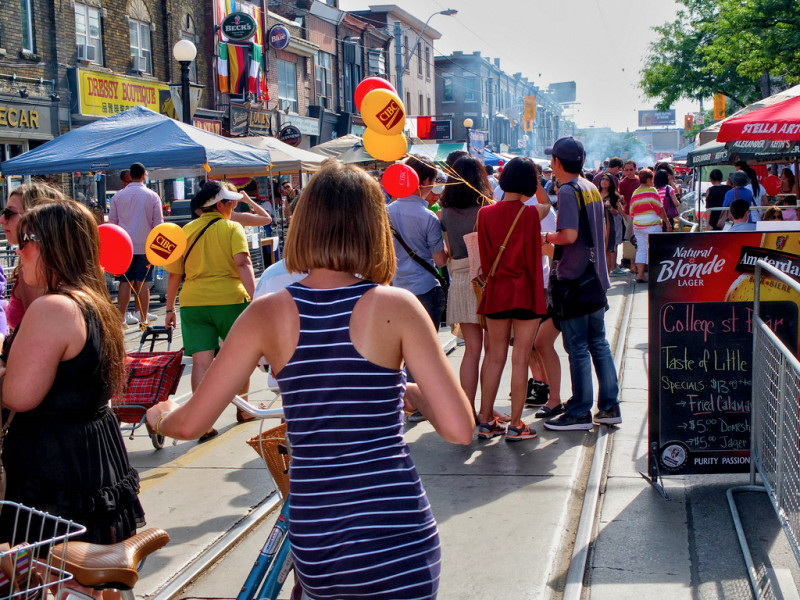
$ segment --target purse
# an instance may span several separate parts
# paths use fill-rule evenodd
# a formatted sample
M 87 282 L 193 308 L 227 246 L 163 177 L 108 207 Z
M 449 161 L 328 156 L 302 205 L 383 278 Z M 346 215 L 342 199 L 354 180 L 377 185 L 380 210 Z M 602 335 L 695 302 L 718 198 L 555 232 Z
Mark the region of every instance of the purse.
M 670 219 L 678 218 L 678 211 L 673 201 L 672 191 L 669 185 L 665 189 L 665 196 L 664 207 L 666 216 Z
M 516 216 L 503 242 L 499 248 L 496 256 L 494 260 L 488 276 L 484 278 L 482 273 L 479 269 L 478 275 L 471 280 L 473 292 L 475 293 L 479 309 L 484 296 L 489 278 L 493 277 L 497 269 L 500 260 L 505 250 L 511 235 L 519 219 L 527 206 L 523 204 Z M 485 315 L 478 313 L 477 315 L 479 323 L 483 329 L 487 328 Z
M 571 182 L 567 184 L 574 189 L 579 200 L 580 209 L 578 238 L 584 237 L 590 253 L 590 259 L 583 273 L 576 279 L 557 279 L 558 262 L 563 251 L 560 245 L 556 247 L 557 259 L 555 268 L 551 271 L 549 289 L 549 311 L 553 317 L 561 321 L 570 319 L 590 314 L 601 308 L 607 307 L 606 293 L 597 274 L 594 242 L 589 224 L 583 192 L 579 187 Z

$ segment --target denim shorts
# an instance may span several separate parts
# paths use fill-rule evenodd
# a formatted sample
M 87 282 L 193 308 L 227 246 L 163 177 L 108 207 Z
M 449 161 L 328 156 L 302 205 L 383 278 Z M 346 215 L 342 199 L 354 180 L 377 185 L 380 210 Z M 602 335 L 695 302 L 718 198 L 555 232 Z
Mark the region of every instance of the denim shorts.
M 116 277 L 116 281 L 123 283 L 130 282 L 152 282 L 155 268 L 150 265 L 146 255 L 134 255 L 131 264 L 126 272 L 122 275 Z

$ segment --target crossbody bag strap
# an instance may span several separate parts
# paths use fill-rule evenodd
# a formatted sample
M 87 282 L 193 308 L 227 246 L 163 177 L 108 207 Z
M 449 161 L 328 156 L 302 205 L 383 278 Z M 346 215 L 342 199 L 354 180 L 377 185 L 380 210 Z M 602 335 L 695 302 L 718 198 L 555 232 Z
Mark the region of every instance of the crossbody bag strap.
M 506 246 L 515 227 L 518 221 L 522 215 L 526 207 L 527 206 L 523 204 L 516 216 L 502 244 L 501 245 L 495 258 L 487 278 L 494 276 L 500 260 L 506 248 Z
M 588 217 L 588 212 L 586 206 L 582 188 L 572 181 L 565 184 L 575 190 L 579 205 L 579 219 L 578 240 L 582 235 L 590 254 L 590 260 L 593 264 L 596 262 L 594 241 Z
M 399 243 L 410 257 L 418 264 L 435 277 L 439 284 L 445 289 L 449 288 L 449 283 L 441 276 L 436 268 L 432 266 L 425 260 L 418 255 L 405 241 L 392 224 L 391 229 L 392 233 Z
M 184 268 L 184 272 L 183 276 L 185 279 L 186 273 L 186 262 L 192 250 L 195 246 L 198 241 L 211 226 L 223 219 L 220 217 L 211 220 L 200 232 L 193 241 L 184 255 L 183 260 Z

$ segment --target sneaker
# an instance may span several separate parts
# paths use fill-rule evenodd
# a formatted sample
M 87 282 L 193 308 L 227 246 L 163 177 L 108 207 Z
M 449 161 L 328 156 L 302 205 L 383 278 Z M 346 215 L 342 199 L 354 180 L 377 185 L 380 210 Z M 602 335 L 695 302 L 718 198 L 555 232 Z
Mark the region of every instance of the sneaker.
M 610 271 L 610 275 L 615 276 L 623 276 L 628 274 L 629 272 L 628 270 L 621 268 L 615 268 Z
M 596 413 L 594 417 L 594 422 L 600 424 L 612 425 L 613 424 L 620 424 L 622 421 L 619 404 L 617 404 L 607 410 L 601 410 Z
M 593 427 L 591 412 L 574 417 L 565 413 L 550 420 L 544 422 L 544 428 L 552 430 L 591 430 Z
M 415 411 L 407 416 L 406 419 L 408 422 L 415 423 L 425 421 L 428 419 L 419 411 Z
M 504 434 L 506 430 L 500 422 L 496 418 L 487 423 L 480 423 L 478 427 L 478 439 L 490 439 L 496 436 Z
M 566 412 L 566 404 L 562 403 L 555 407 L 551 408 L 546 406 L 542 406 L 534 415 L 535 418 L 552 418 L 562 414 Z
M 147 318 L 146 323 L 151 323 L 157 321 L 158 317 L 157 315 L 148 312 L 147 314 Z M 141 313 L 137 311 L 136 316 L 138 320 L 137 322 L 138 322 L 142 321 L 141 317 Z
M 518 427 L 509 425 L 506 431 L 505 440 L 508 442 L 513 442 L 538 438 L 538 433 L 528 425 L 523 423 Z
M 126 312 L 124 322 L 125 325 L 136 325 L 140 323 L 140 321 L 134 314 L 130 312 Z
M 528 386 L 525 403 L 526 406 L 541 406 L 547 403 L 549 396 L 549 385 L 543 382 L 530 378 L 528 381 Z
M 625 268 L 630 268 L 631 264 L 630 259 L 626 258 L 623 258 L 620 262 L 620 267 Z

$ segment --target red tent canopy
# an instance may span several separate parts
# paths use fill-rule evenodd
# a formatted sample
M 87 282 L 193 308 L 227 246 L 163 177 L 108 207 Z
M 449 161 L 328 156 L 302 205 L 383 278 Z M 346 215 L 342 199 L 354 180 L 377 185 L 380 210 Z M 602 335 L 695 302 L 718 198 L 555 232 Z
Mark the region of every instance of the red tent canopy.
M 800 96 L 798 96 L 727 120 L 722 122 L 717 138 L 717 142 L 748 141 L 758 141 L 762 140 L 779 141 L 793 141 L 800 140 Z

